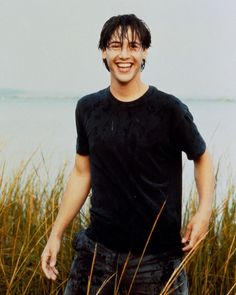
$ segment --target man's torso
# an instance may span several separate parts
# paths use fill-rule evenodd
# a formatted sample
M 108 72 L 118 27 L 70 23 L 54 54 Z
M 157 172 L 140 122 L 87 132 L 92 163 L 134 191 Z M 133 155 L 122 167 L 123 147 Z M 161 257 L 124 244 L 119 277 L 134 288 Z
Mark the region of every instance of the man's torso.
M 87 231 L 88 236 L 112 249 L 126 252 L 130 250 L 134 252 L 141 252 L 145 244 L 155 220 L 161 208 L 165 204 L 146 251 L 152 253 L 171 253 L 175 255 L 181 252 L 180 232 L 181 222 L 182 168 L 181 154 L 182 150 L 179 139 L 186 143 L 190 132 L 190 140 L 199 142 L 199 146 L 190 151 L 191 147 L 186 148 L 188 153 L 198 154 L 203 151 L 204 145 L 199 134 L 195 135 L 196 131 L 185 122 L 185 117 L 188 112 L 187 107 L 179 100 L 173 96 L 162 92 L 151 85 L 147 92 L 139 99 L 129 102 L 122 102 L 113 97 L 108 88 L 82 98 L 77 104 L 77 118 L 78 137 L 77 146 L 77 153 L 90 154 L 92 180 L 91 217 L 91 223 Z M 187 132 L 182 132 L 183 127 Z

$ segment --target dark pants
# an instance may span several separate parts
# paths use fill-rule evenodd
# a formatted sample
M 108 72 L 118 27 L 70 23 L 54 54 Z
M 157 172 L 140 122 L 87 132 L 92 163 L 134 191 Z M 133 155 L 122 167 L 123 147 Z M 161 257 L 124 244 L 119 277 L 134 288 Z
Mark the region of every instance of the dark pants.
M 127 294 L 130 289 L 130 295 L 156 295 L 160 294 L 171 275 L 181 262 L 181 258 L 175 257 L 161 260 L 155 255 L 144 255 L 134 280 L 133 280 L 138 264 L 140 260 L 140 256 L 127 253 L 126 254 L 113 251 L 100 244 L 95 242 L 88 238 L 84 231 L 82 231 L 75 235 L 73 242 L 73 246 L 77 252 L 71 268 L 68 281 L 64 295 L 80 295 L 89 294 L 93 295 L 98 294 L 106 295 L 121 294 Z M 188 294 L 186 271 L 182 270 L 175 280 L 166 294 L 184 295 Z M 87 289 L 89 277 L 91 277 L 89 292 L 87 294 Z

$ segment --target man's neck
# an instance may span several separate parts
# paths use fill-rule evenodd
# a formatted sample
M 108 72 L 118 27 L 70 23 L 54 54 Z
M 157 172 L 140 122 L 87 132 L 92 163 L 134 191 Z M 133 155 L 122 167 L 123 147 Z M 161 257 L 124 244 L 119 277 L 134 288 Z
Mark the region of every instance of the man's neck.
M 112 83 L 111 81 L 110 90 L 113 96 L 122 101 L 130 101 L 138 99 L 140 97 L 148 90 L 149 86 L 140 81 L 140 82 L 124 84 L 119 83 Z

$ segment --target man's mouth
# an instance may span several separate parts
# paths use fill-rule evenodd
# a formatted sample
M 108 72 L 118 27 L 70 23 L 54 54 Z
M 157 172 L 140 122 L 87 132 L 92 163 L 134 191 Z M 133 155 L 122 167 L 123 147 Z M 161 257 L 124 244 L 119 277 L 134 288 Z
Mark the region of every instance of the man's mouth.
M 120 71 L 125 72 L 129 71 L 131 68 L 133 64 L 131 63 L 116 63 L 116 64 Z

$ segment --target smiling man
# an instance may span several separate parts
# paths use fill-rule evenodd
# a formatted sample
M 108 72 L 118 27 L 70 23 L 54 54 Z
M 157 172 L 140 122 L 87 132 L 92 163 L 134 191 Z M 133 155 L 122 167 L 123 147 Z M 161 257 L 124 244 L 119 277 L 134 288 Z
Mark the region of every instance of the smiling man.
M 163 92 L 153 86 L 145 84 L 141 79 L 141 73 L 145 66 L 147 51 L 151 43 L 151 33 L 143 21 L 132 14 L 112 17 L 105 23 L 100 36 L 99 46 L 105 66 L 110 73 L 110 86 L 92 94 L 87 95 L 79 100 L 76 107 L 77 140 L 75 166 L 71 173 L 61 205 L 49 239 L 42 255 L 42 268 L 48 278 L 55 280 L 58 272 L 55 266 L 63 233 L 68 225 L 81 208 L 91 188 L 92 192 L 90 213 L 91 223 L 87 229 L 76 234 L 73 240 L 73 246 L 77 253 L 71 268 L 65 294 L 116 294 L 119 288 L 119 294 L 159 294 L 175 269 L 181 264 L 183 253 L 192 249 L 207 233 L 211 213 L 214 179 L 211 159 L 204 140 L 200 134 L 186 105 L 174 96 Z M 189 222 L 184 235 L 181 240 L 182 165 L 182 151 L 186 153 L 189 160 L 194 161 L 196 183 L 199 195 L 199 208 Z M 172 294 L 188 294 L 187 278 L 183 269 L 171 286 Z M 89 293 L 87 289 L 93 257 L 95 257 Z M 145 248 L 144 256 L 140 259 Z

